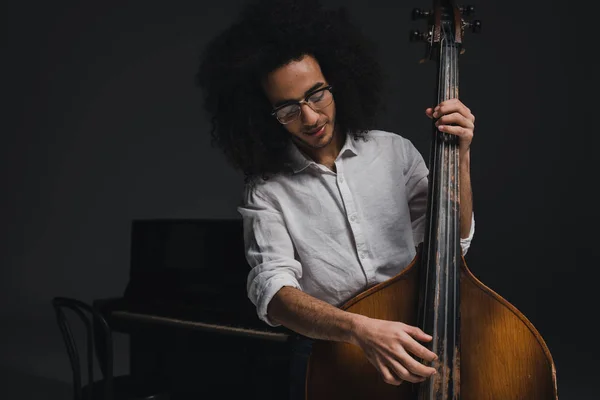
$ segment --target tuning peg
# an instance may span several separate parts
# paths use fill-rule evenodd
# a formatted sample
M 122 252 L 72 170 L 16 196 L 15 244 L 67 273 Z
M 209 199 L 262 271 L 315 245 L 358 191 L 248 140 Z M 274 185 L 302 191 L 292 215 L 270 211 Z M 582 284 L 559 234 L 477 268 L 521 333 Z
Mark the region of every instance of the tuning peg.
M 468 16 L 474 14 L 475 11 L 475 7 L 471 5 L 466 5 L 468 6 L 463 6 L 459 7 L 460 10 L 462 14 Z
M 417 30 L 411 30 L 409 33 L 409 39 L 411 42 L 415 42 L 426 41 L 427 39 L 427 34 L 419 31 Z
M 412 20 L 415 20 L 424 19 L 430 16 L 431 14 L 431 12 L 430 11 L 422 10 L 418 8 L 414 8 L 412 12 Z
M 465 29 L 472 29 L 470 30 L 474 33 L 480 33 L 481 31 L 481 21 L 479 20 L 474 20 L 470 22 L 466 22 L 464 26 Z

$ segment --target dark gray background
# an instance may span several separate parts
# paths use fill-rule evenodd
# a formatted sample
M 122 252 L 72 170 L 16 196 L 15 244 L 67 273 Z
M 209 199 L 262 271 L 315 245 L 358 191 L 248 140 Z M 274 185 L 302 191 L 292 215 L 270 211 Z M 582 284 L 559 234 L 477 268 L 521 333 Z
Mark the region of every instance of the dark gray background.
M 6 399 L 33 398 L 18 381 L 32 376 L 27 391 L 43 390 L 45 399 L 54 390 L 68 393 L 69 366 L 49 302 L 57 294 L 87 300 L 122 295 L 129 270 L 129 229 L 132 218 L 236 218 L 242 179 L 209 144 L 207 119 L 200 107 L 200 94 L 193 83 L 199 51 L 206 42 L 232 20 L 241 1 L 223 0 L 216 2 L 185 1 L 157 2 L 10 2 L 5 17 L 2 58 L 4 107 L 0 159 L 2 163 L 0 316 L 1 320 L 1 389 L 11 393 Z M 592 189 L 597 183 L 595 101 L 592 97 L 591 27 L 585 17 L 595 14 L 582 0 L 555 4 L 539 0 L 516 3 L 473 1 L 484 27 L 481 35 L 467 34 L 460 64 L 461 98 L 477 117 L 472 153 L 472 176 L 477 230 L 466 261 L 474 275 L 522 311 L 543 335 L 557 366 L 559 394 L 565 399 L 591 399 L 598 358 L 596 332 L 590 327 L 598 308 L 595 279 L 598 262 L 593 250 L 598 238 L 598 200 Z M 423 109 L 432 105 L 435 71 L 433 64 L 418 64 L 425 46 L 408 42 L 408 29 L 425 25 L 409 21 L 412 7 L 429 8 L 430 1 L 329 1 L 327 5 L 346 4 L 366 34 L 375 39 L 387 78 L 388 109 L 382 116 L 379 128 L 403 134 L 428 156 L 430 126 Z M 127 339 L 118 337 L 117 373 L 127 370 Z M 12 393 L 17 384 L 23 393 Z

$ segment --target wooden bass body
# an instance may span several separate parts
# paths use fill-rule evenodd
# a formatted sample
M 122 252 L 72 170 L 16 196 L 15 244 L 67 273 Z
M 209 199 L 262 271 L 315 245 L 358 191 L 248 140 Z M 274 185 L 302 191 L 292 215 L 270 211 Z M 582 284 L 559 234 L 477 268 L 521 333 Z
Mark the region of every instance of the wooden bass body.
M 542 337 L 530 322 L 519 310 L 478 280 L 468 269 L 463 259 L 460 275 L 461 305 L 461 343 L 460 374 L 460 397 L 464 400 L 544 400 L 557 399 L 556 371 L 552 357 Z M 405 382 L 397 387 L 384 382 L 375 368 L 367 359 L 360 348 L 351 344 L 323 341 L 318 341 L 314 344 L 307 371 L 306 390 L 308 400 L 345 400 L 349 399 L 404 400 L 417 398 L 417 384 Z M 421 247 L 417 255 L 408 267 L 396 276 L 373 287 L 348 301 L 341 308 L 347 311 L 380 319 L 399 321 L 412 325 L 417 325 L 417 308 Z
M 316 341 L 307 367 L 306 396 L 307 400 L 332 400 L 363 399 L 386 400 L 557 400 L 556 370 L 550 353 L 541 336 L 530 322 L 519 310 L 478 280 L 468 269 L 461 249 L 461 201 L 466 201 L 465 218 L 471 213 L 470 176 L 462 183 L 461 172 L 469 174 L 461 162 L 458 136 L 439 131 L 432 123 L 432 137 L 429 167 L 427 210 L 424 238 L 411 264 L 394 277 L 367 290 L 346 302 L 341 309 L 376 319 L 402 322 L 419 328 L 433 337 L 426 345 L 439 358 L 427 365 L 435 368 L 438 373 L 417 384 L 403 382 L 399 387 L 386 383 L 358 346 L 343 343 Z M 470 26 L 477 33 L 482 25 L 477 21 L 465 21 L 462 17 L 472 14 L 474 7 L 458 6 L 451 0 L 434 0 L 433 11 L 413 10 L 413 17 L 428 19 L 428 29 L 425 33 L 413 32 L 410 37 L 427 43 L 426 57 L 437 63 L 436 104 L 459 98 L 458 60 L 463 51 L 464 29 Z

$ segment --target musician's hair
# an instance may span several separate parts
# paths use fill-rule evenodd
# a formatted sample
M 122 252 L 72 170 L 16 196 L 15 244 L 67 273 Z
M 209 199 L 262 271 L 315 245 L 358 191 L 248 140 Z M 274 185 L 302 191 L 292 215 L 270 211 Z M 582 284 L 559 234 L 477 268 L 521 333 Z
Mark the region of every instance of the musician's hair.
M 362 138 L 367 131 L 374 128 L 376 113 L 381 106 L 382 73 L 375 56 L 375 44 L 362 34 L 343 7 L 333 10 L 323 9 L 317 0 L 251 0 L 230 27 L 215 37 L 202 52 L 196 77 L 203 94 L 203 105 L 211 120 L 211 143 L 221 149 L 231 164 L 248 178 L 264 177 L 283 171 L 289 134 L 285 129 L 270 113 L 272 108 L 261 86 L 262 80 L 272 71 L 306 55 L 311 55 L 317 60 L 326 79 L 333 86 L 336 105 L 336 128 Z

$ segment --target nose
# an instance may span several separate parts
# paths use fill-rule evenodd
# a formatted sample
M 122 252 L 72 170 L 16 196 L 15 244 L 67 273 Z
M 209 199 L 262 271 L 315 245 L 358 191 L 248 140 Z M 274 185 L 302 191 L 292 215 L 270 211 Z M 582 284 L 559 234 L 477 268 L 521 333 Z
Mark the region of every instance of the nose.
M 319 113 L 315 111 L 307 104 L 302 104 L 301 107 L 301 114 L 302 120 L 304 125 L 310 126 L 314 125 L 318 122 L 319 118 Z

